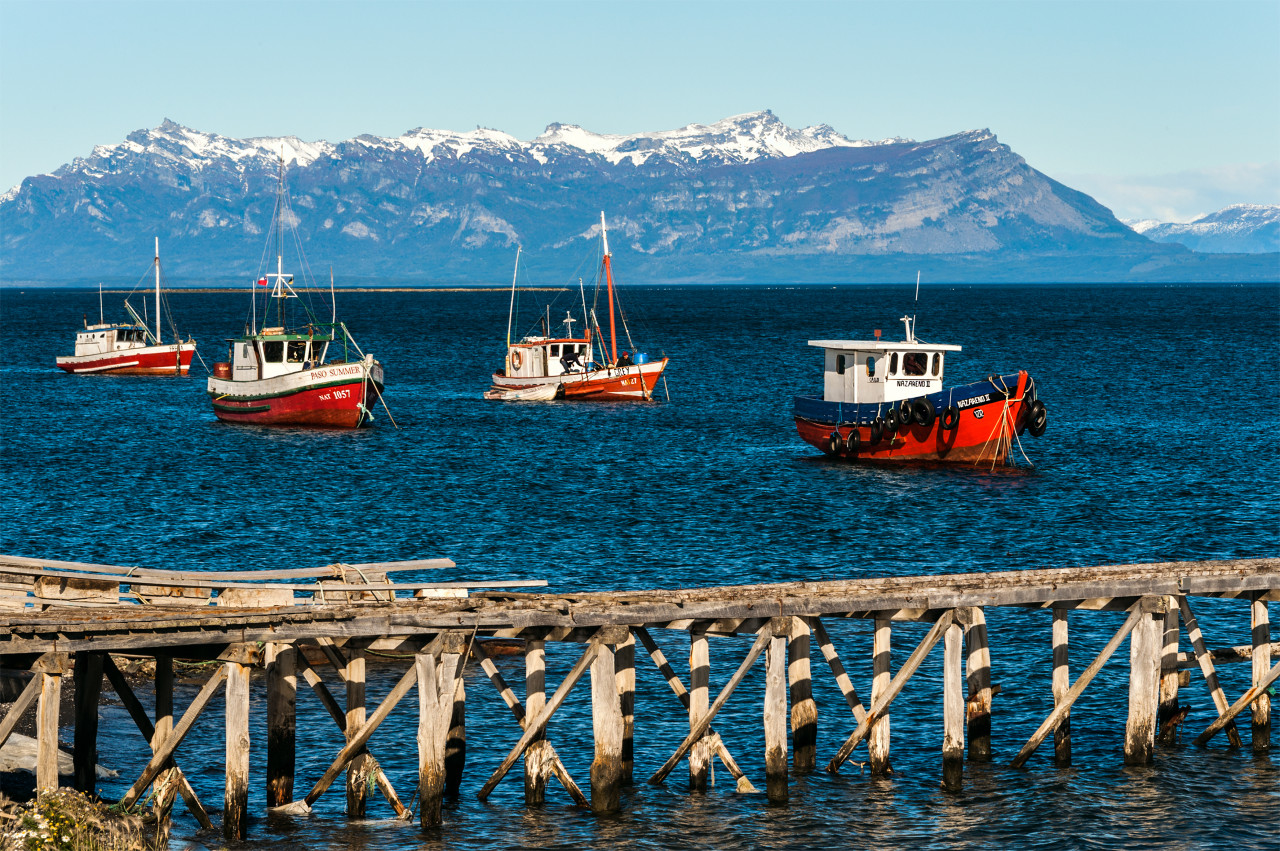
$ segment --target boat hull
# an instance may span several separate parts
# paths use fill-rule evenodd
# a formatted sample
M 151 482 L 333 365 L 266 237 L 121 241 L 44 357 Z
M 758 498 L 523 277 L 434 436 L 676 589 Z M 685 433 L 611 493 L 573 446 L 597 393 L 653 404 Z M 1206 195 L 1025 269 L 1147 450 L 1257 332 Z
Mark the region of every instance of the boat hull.
M 195 343 L 184 343 L 119 350 L 108 353 L 74 356 L 57 356 L 56 365 L 66 372 L 74 374 L 151 375 L 188 375 L 196 347 Z
M 495 390 L 510 391 L 542 386 L 563 387 L 564 398 L 588 400 L 651 400 L 654 389 L 668 362 L 667 357 L 656 361 L 615 368 L 598 369 L 545 377 L 509 377 L 501 373 L 496 373 L 491 377 Z
M 1010 462 L 1012 444 L 1026 423 L 1026 414 L 1033 397 L 1034 385 L 1023 371 L 927 395 L 937 414 L 932 423 L 926 426 L 914 421 L 891 434 L 886 428 L 877 443 L 872 441 L 872 421 L 886 412 L 889 405 L 837 403 L 809 397 L 796 397 L 793 414 L 800 437 L 827 455 L 850 461 L 900 462 L 907 461 L 1002 465 Z M 943 411 L 952 404 L 960 410 L 954 429 L 943 428 Z M 851 446 L 849 434 L 856 430 L 858 439 Z M 838 442 L 832 439 L 833 433 L 839 436 Z
M 218 419 L 230 423 L 272 426 L 303 426 L 337 428 L 355 428 L 372 424 L 371 410 L 383 386 L 381 365 L 374 361 L 371 365 L 362 362 L 331 364 L 267 379 L 244 381 L 209 378 L 208 389 L 214 412 Z

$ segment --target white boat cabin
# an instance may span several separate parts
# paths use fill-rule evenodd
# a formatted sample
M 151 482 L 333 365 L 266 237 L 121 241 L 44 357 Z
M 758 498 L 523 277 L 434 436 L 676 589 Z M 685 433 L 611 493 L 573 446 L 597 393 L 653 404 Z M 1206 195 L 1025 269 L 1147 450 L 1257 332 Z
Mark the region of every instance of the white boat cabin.
M 556 338 L 531 336 L 509 346 L 505 368 L 506 377 L 537 378 L 550 377 L 588 371 L 592 362 L 592 345 L 587 338 Z
M 126 350 L 143 348 L 151 344 L 148 339 L 148 332 L 140 326 L 107 323 L 90 325 L 76 333 L 74 356 L 105 354 Z
M 859 403 L 891 403 L 941 391 L 943 386 L 946 352 L 960 351 L 962 347 L 955 345 L 927 344 L 914 338 L 911 317 L 904 317 L 906 340 L 898 342 L 880 340 L 878 331 L 876 340 L 812 340 L 809 345 L 824 349 L 824 400 L 830 402 Z
M 267 328 L 261 334 L 230 340 L 229 361 L 231 365 L 231 379 L 238 381 L 259 380 L 303 371 L 323 363 L 331 337 L 309 336 L 305 334 L 285 333 L 283 328 Z

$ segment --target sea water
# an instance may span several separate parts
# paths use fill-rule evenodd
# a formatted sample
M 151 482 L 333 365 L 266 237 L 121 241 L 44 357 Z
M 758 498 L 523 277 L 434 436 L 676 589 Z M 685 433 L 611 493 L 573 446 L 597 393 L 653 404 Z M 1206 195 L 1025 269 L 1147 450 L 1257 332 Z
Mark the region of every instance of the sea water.
M 199 377 L 168 379 L 65 375 L 56 368 L 84 314 L 97 314 L 97 291 L 0 290 L 4 332 L 0 552 L 57 559 L 192 570 L 254 569 L 449 557 L 458 568 L 401 577 L 476 582 L 544 578 L 555 593 L 1272 556 L 1280 551 L 1280 291 L 1274 286 L 922 286 L 847 286 L 625 287 L 628 350 L 672 358 L 655 403 L 493 402 L 480 398 L 505 351 L 509 291 L 338 292 L 337 308 L 361 346 L 385 364 L 387 386 L 374 428 L 357 431 L 270 429 L 218 423 Z M 483 805 L 474 794 L 520 736 L 518 726 L 482 673 L 467 669 L 468 752 L 462 795 L 446 806 L 444 829 L 424 835 L 398 823 L 375 791 L 366 821 L 346 822 L 340 780 L 308 818 L 265 818 L 264 689 L 254 676 L 250 845 L 275 848 L 946 847 L 969 844 L 1030 847 L 1273 847 L 1280 830 L 1280 730 L 1270 755 L 1255 757 L 1247 747 L 1159 748 L 1152 767 L 1122 768 L 1128 662 L 1118 652 L 1072 710 L 1074 768 L 1055 770 L 1049 744 L 1020 771 L 1005 766 L 1051 708 L 1049 614 L 994 608 L 988 612 L 995 697 L 992 764 L 967 764 L 963 793 L 940 790 L 941 668 L 936 651 L 892 707 L 892 777 L 874 780 L 854 764 L 793 779 L 787 806 L 739 793 L 722 767 L 709 794 L 688 793 L 682 766 L 660 788 L 644 783 L 688 732 L 682 707 L 641 651 L 637 660 L 636 782 L 616 816 L 578 812 L 553 781 L 545 808 L 525 809 L 518 766 Z M 790 414 L 792 396 L 822 392 L 822 353 L 808 339 L 901 339 L 901 316 L 916 316 L 919 339 L 964 346 L 946 362 L 947 385 L 1026 368 L 1050 412 L 1044 437 L 1022 435 L 1014 468 L 859 466 L 827 459 L 798 439 Z M 248 293 L 173 293 L 167 296 L 180 327 L 211 365 L 251 318 Z M 758 664 L 717 717 L 714 725 L 752 781 L 763 789 L 762 666 Z M 338 751 L 341 735 L 305 685 L 299 695 L 297 796 L 302 798 Z M 411 695 L 376 733 L 369 747 L 406 801 L 416 785 L 416 704 Z M 177 754 L 207 807 L 222 805 L 221 702 L 216 700 Z M 118 797 L 145 764 L 147 748 L 120 705 L 104 705 L 99 760 L 121 774 L 101 789 Z M 588 694 L 581 685 L 550 723 L 550 738 L 578 783 L 586 788 L 592 751 Z M 821 766 L 855 724 L 820 656 L 814 657 Z M 1247 603 L 1193 600 L 1211 646 L 1249 643 Z M 826 620 L 864 702 L 870 687 L 870 623 Z M 1078 675 L 1122 622 L 1122 613 L 1072 614 L 1072 673 Z M 532 329 L 550 299 L 553 323 L 581 306 L 574 292 L 522 292 L 515 333 Z M 712 690 L 724 685 L 750 644 L 747 638 L 712 641 Z M 370 657 L 370 709 L 391 689 L 403 661 Z M 1207 690 L 1193 671 L 1188 731 L 1201 731 L 1215 715 Z M 922 625 L 894 625 L 895 669 L 925 632 Z M 573 665 L 578 647 L 548 647 L 549 688 Z M 1230 700 L 1249 686 L 1248 664 L 1219 668 Z M 175 835 L 215 847 L 221 835 L 199 834 L 179 803 Z M 687 638 L 655 633 L 677 670 L 685 665 Z M 503 673 L 521 694 L 522 661 L 501 659 Z M 178 687 L 180 711 L 200 687 L 195 677 Z

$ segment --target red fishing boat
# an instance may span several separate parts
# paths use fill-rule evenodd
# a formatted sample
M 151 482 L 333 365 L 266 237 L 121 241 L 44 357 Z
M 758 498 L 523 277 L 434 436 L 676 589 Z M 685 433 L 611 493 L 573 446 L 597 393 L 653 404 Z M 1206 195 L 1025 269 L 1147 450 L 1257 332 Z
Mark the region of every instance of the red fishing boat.
M 361 350 L 344 324 L 338 321 L 331 279 L 331 321 L 321 323 L 293 285 L 294 275 L 283 272 L 284 229 L 297 219 L 289 208 L 282 168 L 272 232 L 276 241 L 276 271 L 254 279 L 251 320 L 243 335 L 229 340 L 228 361 L 216 363 L 207 388 L 216 417 L 225 422 L 277 426 L 309 426 L 353 428 L 369 425 L 373 422 L 372 407 L 380 398 L 384 385 L 382 364 Z M 257 321 L 257 291 L 268 286 L 261 322 Z
M 515 310 L 516 275 L 513 274 L 511 309 L 509 313 L 507 351 L 503 369 L 492 376 L 492 387 L 484 396 L 491 399 L 525 400 L 558 398 L 600 400 L 650 400 L 668 362 L 666 356 L 652 361 L 647 353 L 637 350 L 621 310 L 617 310 L 628 348 L 619 355 L 615 319 L 615 291 L 605 218 L 601 213 L 602 276 L 606 285 L 609 325 L 608 347 L 594 311 L 587 308 L 585 294 L 582 290 L 583 332 L 580 337 L 573 333 L 572 325 L 578 321 L 568 314 L 562 322 L 566 330 L 560 336 L 552 335 L 549 307 L 540 334 L 528 335 L 513 344 L 510 338 L 511 323 Z M 518 249 L 516 263 L 518 274 L 520 253 Z
M 173 344 L 164 344 L 161 335 L 162 302 L 161 293 L 161 272 L 157 237 L 153 267 L 155 275 L 155 327 L 153 332 L 126 297 L 124 305 L 133 323 L 107 323 L 103 320 L 100 290 L 100 322 L 91 326 L 85 321 L 84 328 L 76 333 L 74 355 L 56 357 L 57 366 L 70 374 L 154 375 L 187 375 L 196 349 L 194 340 L 181 341 L 177 332 L 171 325 Z
M 795 397 L 793 414 L 800 437 L 829 456 L 852 461 L 933 461 L 999 465 L 1012 462 L 1014 445 L 1025 430 L 1039 438 L 1047 426 L 1047 410 L 1038 397 L 1035 382 L 1026 371 L 990 376 L 984 380 L 944 390 L 944 364 L 947 353 L 961 351 L 960 345 L 927 344 L 914 338 L 913 317 L 903 317 L 906 338 L 901 342 L 882 341 L 878 330 L 874 340 L 818 340 L 808 343 L 825 351 L 823 397 Z

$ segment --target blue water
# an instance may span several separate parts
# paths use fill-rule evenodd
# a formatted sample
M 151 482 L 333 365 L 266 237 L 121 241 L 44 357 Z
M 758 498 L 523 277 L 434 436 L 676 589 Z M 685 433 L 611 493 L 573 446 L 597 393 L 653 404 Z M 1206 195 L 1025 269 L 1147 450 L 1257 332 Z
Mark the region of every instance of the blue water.
M 390 413 L 359 433 L 257 428 L 219 424 L 203 392 L 203 380 L 64 376 L 55 367 L 83 313 L 97 315 L 97 292 L 0 291 L 4 330 L 0 552 L 61 559 L 199 570 L 299 566 L 450 556 L 459 567 L 420 579 L 548 579 L 553 590 L 639 588 L 1266 556 L 1280 553 L 1280 291 L 1274 286 L 923 287 L 916 307 L 910 286 L 628 288 L 626 305 L 649 355 L 669 354 L 669 403 L 488 403 L 480 397 L 503 354 L 508 292 L 340 293 L 338 309 L 362 346 L 385 364 Z M 1043 749 L 1023 771 L 1004 768 L 1049 709 L 1049 617 L 1043 613 L 990 611 L 996 698 L 993 765 L 968 765 L 963 794 L 940 792 L 941 688 L 937 658 L 929 660 L 893 708 L 893 778 L 873 781 L 853 767 L 793 779 L 790 805 L 768 806 L 762 795 L 737 795 L 726 771 L 707 796 L 685 792 L 681 767 L 662 788 L 636 785 L 615 818 L 574 812 L 552 787 L 544 810 L 525 810 L 519 777 L 509 777 L 485 805 L 473 795 L 519 735 L 489 683 L 468 671 L 468 768 L 462 794 L 437 835 L 393 823 L 383 801 L 371 796 L 370 822 L 346 823 L 341 788 L 326 793 L 311 819 L 255 821 L 251 843 L 265 847 L 840 847 L 949 847 L 960 844 L 1069 847 L 1272 846 L 1280 825 L 1280 730 L 1270 756 L 1241 751 L 1183 746 L 1160 751 L 1152 768 L 1121 768 L 1128 669 L 1122 648 L 1073 711 L 1074 769 L 1057 771 Z M 902 314 L 917 314 L 919 338 L 964 346 L 947 364 L 949 384 L 1027 368 L 1050 412 L 1045 437 L 1024 435 L 1017 468 L 861 467 L 828 460 L 799 440 L 789 416 L 792 396 L 821 392 L 821 353 L 807 339 L 900 335 Z M 640 660 L 637 705 L 637 780 L 657 769 L 683 737 L 680 706 L 652 666 Z M 174 293 L 172 309 L 210 364 L 243 324 L 248 302 L 241 295 Z M 755 784 L 763 789 L 762 670 L 756 669 L 717 718 L 716 727 Z M 414 787 L 416 707 L 406 700 L 370 744 L 405 799 Z M 338 732 L 311 695 L 299 695 L 299 797 L 338 751 Z M 221 806 L 222 744 L 217 713 L 200 723 L 178 754 L 208 806 Z M 583 690 L 553 720 L 550 737 L 581 786 L 589 782 L 590 710 Z M 121 708 L 105 708 L 103 761 L 122 773 L 103 793 L 119 794 L 142 767 L 141 741 Z M 820 659 L 815 660 L 821 764 L 852 729 L 852 718 Z M 1248 643 L 1247 605 L 1207 601 L 1198 608 L 1211 646 Z M 1072 620 L 1073 672 L 1081 670 L 1121 623 L 1117 613 L 1077 613 Z M 833 621 L 829 628 L 864 698 L 869 689 L 870 625 Z M 724 683 L 748 647 L 746 638 L 713 641 L 713 689 Z M 1184 693 L 1195 732 L 1214 716 L 1198 674 Z M 895 626 L 895 665 L 904 659 L 924 629 Z M 552 684 L 573 663 L 573 647 L 548 649 Z M 254 753 L 251 811 L 261 812 L 265 757 Z M 399 671 L 374 665 L 370 700 L 381 699 Z M 1248 687 L 1248 665 L 1222 666 L 1229 695 Z M 679 634 L 657 636 L 679 670 L 687 652 Z M 522 295 L 526 325 L 540 306 L 537 293 Z M 503 661 L 509 681 L 519 683 L 519 660 Z M 195 836 L 184 815 L 177 834 Z

